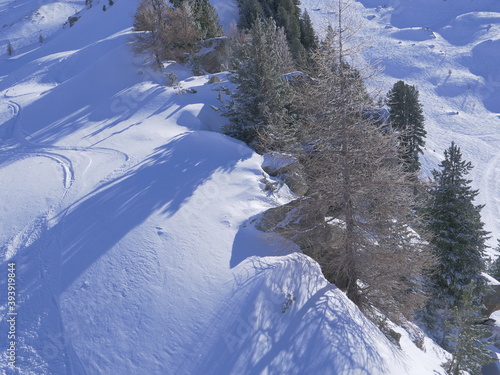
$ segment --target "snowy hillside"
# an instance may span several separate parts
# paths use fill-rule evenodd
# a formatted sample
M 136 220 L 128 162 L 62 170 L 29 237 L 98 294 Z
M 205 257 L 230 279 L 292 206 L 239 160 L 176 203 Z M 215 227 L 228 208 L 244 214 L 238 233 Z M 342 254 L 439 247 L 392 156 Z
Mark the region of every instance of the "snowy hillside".
M 266 175 L 261 168 L 262 158 L 244 145 L 217 132 L 225 121 L 210 106 L 219 104 L 208 76 L 194 77 L 187 67 L 168 63 L 164 71 L 177 73 L 181 87 L 166 87 L 164 75 L 149 68 L 142 57 L 134 57 L 128 47 L 136 1 L 117 0 L 103 12 L 104 2 L 95 1 L 89 10 L 82 1 L 0 0 L 0 160 L 0 288 L 7 291 L 9 264 L 15 264 L 16 314 L 11 316 L 5 291 L 0 294 L 0 374 L 215 374 L 443 374 L 439 364 L 447 358 L 428 338 L 425 342 L 426 353 L 416 347 L 402 329 L 401 352 L 337 289 L 325 281 L 317 264 L 288 244 L 268 242 L 252 225 L 252 218 L 270 208 L 294 198 L 285 185 L 273 194 L 265 190 Z M 490 231 L 500 226 L 498 185 L 496 181 L 499 135 L 494 96 L 487 96 L 489 72 L 496 78 L 498 65 L 473 64 L 490 52 L 482 33 L 497 33 L 495 13 L 455 18 L 469 9 L 456 9 L 461 12 L 427 26 L 443 29 L 443 37 L 435 31 L 435 39 L 424 39 L 416 18 L 404 16 L 414 11 L 399 4 L 382 9 L 376 1 L 366 1 L 361 9 L 366 15 L 366 33 L 380 35 L 380 42 L 370 50 L 374 57 L 385 57 L 387 88 L 399 77 L 419 86 L 426 112 L 429 133 L 426 164 L 430 169 L 451 139 L 457 140 L 476 167 L 474 179 L 484 201 L 493 201 L 485 211 Z M 469 44 L 459 46 L 459 23 L 477 27 L 481 21 L 492 25 L 488 32 L 479 28 Z M 214 1 L 227 28 L 237 13 L 234 1 Z M 16 370 L 8 367 L 11 340 L 16 351 Z M 71 28 L 63 23 L 77 10 L 80 17 Z M 471 58 L 455 51 L 471 51 L 471 45 L 478 46 Z M 9 40 L 15 51 L 10 58 L 5 51 Z M 323 5 L 310 2 L 311 12 Z M 14 326 L 14 339 L 6 338 Z
M 360 25 L 359 36 L 363 41 L 364 55 L 369 63 L 379 60 L 383 70 L 373 86 L 385 95 L 396 81 L 402 80 L 418 88 L 425 115 L 427 135 L 425 155 L 422 161 L 428 174 L 440 162 L 444 150 L 454 141 L 461 147 L 465 160 L 471 161 L 474 167 L 471 177 L 474 188 L 481 190 L 477 203 L 486 204 L 483 213 L 486 229 L 492 233 L 490 246 L 496 247 L 496 240 L 500 235 L 500 2 L 493 0 L 359 0 L 353 6 L 356 15 L 355 24 Z M 308 0 L 303 2 L 318 26 L 322 28 L 331 18 L 331 3 L 325 0 Z

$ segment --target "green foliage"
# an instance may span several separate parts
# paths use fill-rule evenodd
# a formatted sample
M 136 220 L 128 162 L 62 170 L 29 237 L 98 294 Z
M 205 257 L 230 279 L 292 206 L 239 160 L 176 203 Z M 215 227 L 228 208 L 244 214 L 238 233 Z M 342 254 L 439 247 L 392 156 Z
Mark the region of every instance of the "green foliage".
M 180 5 L 187 2 L 192 10 L 194 25 L 197 31 L 199 40 L 203 40 L 218 37 L 222 35 L 222 26 L 220 25 L 217 12 L 209 0 L 169 0 L 177 9 Z
M 387 95 L 391 123 L 393 128 L 397 131 L 399 135 L 402 152 L 403 163 L 409 172 L 418 172 L 420 168 L 419 155 L 423 153 L 422 149 L 425 144 L 425 140 L 426 132 L 424 128 L 424 119 L 422 107 L 419 101 L 419 92 L 415 87 L 407 84 L 403 81 L 397 81 Z
M 481 374 L 482 366 L 496 361 L 494 355 L 487 347 L 489 343 L 485 340 L 489 333 L 487 327 L 481 323 L 485 318 L 481 316 L 481 305 L 477 303 L 477 294 L 482 294 L 481 287 L 476 284 L 472 281 L 463 291 L 459 304 L 453 306 L 451 313 L 451 319 L 448 323 L 450 329 L 450 333 L 447 337 L 452 355 L 452 359 L 444 365 L 447 373 L 451 375 L 470 374 Z
M 308 59 L 308 55 L 317 45 L 317 39 L 315 35 L 309 15 L 305 11 L 302 15 L 299 6 L 300 2 L 295 0 L 278 0 L 274 1 L 266 0 L 238 0 L 240 15 L 239 28 L 250 30 L 256 19 L 263 18 L 261 19 L 273 18 L 278 27 L 283 27 L 285 31 L 290 51 L 297 66 L 304 66 Z
M 264 11 L 261 4 L 259 0 L 238 0 L 239 10 L 239 20 L 238 27 L 241 29 L 250 30 L 252 26 L 257 19 L 264 18 Z
M 301 36 L 301 42 L 306 50 L 313 50 L 317 48 L 318 44 L 318 39 L 315 33 L 313 25 L 307 10 L 302 13 L 300 20 Z
M 488 233 L 483 229 L 484 225 L 481 220 L 480 212 L 483 206 L 473 204 L 474 199 L 478 194 L 478 190 L 473 190 L 470 186 L 471 181 L 465 178 L 472 168 L 471 162 L 462 161 L 462 155 L 458 146 L 452 143 L 451 147 L 445 151 L 445 160 L 441 161 L 439 171 L 432 171 L 437 185 L 429 193 L 429 199 L 425 208 L 427 219 L 427 229 L 433 237 L 431 243 L 434 252 L 438 260 L 438 265 L 434 270 L 430 286 L 433 296 L 431 304 L 427 306 L 427 319 L 430 325 L 439 325 L 440 316 L 446 318 L 451 307 L 457 305 L 462 299 L 468 284 L 472 282 L 476 285 L 476 302 L 481 301 L 484 294 L 484 280 L 481 274 L 485 268 L 483 257 L 486 247 L 485 243 Z
M 492 263 L 489 269 L 489 274 L 493 277 L 498 280 L 500 280 L 500 256 L 498 256 Z M 500 253 L 500 240 L 499 238 L 497 247 L 496 249 L 497 253 Z
M 282 131 L 277 129 L 282 127 L 287 116 L 291 92 L 288 83 L 283 75 L 291 65 L 291 59 L 283 29 L 277 27 L 273 19 L 263 20 L 258 19 L 253 26 L 251 34 L 252 38 L 235 53 L 233 60 L 233 74 L 230 80 L 237 85 L 231 101 L 227 106 L 225 115 L 230 118 L 230 124 L 224 129 L 226 134 L 243 141 L 255 148 L 262 147 L 269 139 L 274 138 L 275 146 L 279 147 L 276 143 L 282 142 L 281 135 Z

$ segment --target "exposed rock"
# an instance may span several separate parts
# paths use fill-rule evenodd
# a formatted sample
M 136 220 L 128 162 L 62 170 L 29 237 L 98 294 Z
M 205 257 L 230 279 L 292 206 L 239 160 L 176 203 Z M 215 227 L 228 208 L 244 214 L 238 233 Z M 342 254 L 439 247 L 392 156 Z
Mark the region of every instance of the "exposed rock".
M 337 226 L 329 225 L 325 222 L 325 217 L 327 208 L 317 208 L 314 199 L 308 198 L 300 198 L 282 206 L 270 209 L 263 213 L 259 218 L 256 224 L 256 228 L 264 232 L 272 232 L 297 244 L 305 254 L 310 256 L 320 264 L 326 279 L 333 283 L 340 283 L 333 272 L 332 267 L 328 267 L 333 261 L 335 254 L 333 249 L 336 245 L 336 240 L 342 237 L 342 229 Z
M 214 75 L 212 75 L 209 80 L 208 83 L 210 84 L 222 82 L 222 81 L 218 76 Z
M 280 178 L 290 189 L 294 193 L 299 196 L 305 196 L 309 188 L 305 179 L 305 172 L 301 164 L 297 160 L 297 159 L 290 155 L 272 152 L 264 155 L 264 162 L 262 166 L 263 170 L 271 176 Z
M 281 174 L 280 176 L 282 180 L 289 188 L 292 192 L 299 196 L 304 196 L 308 193 L 309 188 L 305 181 L 305 177 L 300 168 L 296 170 L 290 171 L 291 172 Z
M 485 309 L 484 314 L 485 316 L 489 316 L 495 311 L 496 311 L 500 310 L 500 285 L 490 285 L 491 289 L 492 287 L 492 292 L 486 295 L 484 299 L 484 303 Z

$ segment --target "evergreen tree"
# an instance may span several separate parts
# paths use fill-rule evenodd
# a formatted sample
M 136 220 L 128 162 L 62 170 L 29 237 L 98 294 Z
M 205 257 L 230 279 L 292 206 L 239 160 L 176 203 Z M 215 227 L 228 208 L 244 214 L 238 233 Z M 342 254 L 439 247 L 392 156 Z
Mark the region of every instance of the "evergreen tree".
M 495 361 L 494 353 L 487 348 L 489 343 L 485 340 L 489 332 L 487 327 L 480 323 L 486 319 L 481 316 L 481 305 L 476 302 L 477 294 L 482 292 L 477 287 L 473 281 L 464 290 L 461 297 L 460 304 L 452 308 L 452 319 L 450 323 L 450 333 L 447 338 L 450 343 L 452 358 L 449 362 L 444 365 L 449 375 L 472 374 L 481 374 L 481 370 L 484 365 L 491 363 Z
M 263 20 L 257 19 L 251 31 L 251 41 L 246 43 L 237 51 L 233 60 L 234 69 L 230 80 L 237 85 L 231 101 L 227 106 L 226 116 L 230 118 L 230 123 L 224 130 L 226 134 L 241 140 L 256 148 L 268 137 L 279 138 L 277 128 L 282 126 L 287 116 L 288 107 L 290 103 L 290 88 L 283 74 L 287 72 L 292 63 L 283 29 L 277 27 L 272 19 Z
M 199 8 L 195 13 L 195 19 L 198 24 L 200 38 L 203 40 L 218 37 L 223 34 L 222 26 L 220 25 L 218 15 L 216 10 L 212 4 L 207 0 L 199 0 L 200 5 Z
M 208 0 L 169 0 L 177 9 L 183 4 L 187 2 L 192 10 L 194 21 L 194 25 L 197 31 L 198 37 L 199 40 L 203 40 L 218 37 L 222 35 L 222 26 L 220 25 L 218 15 L 216 10 Z
M 500 256 L 498 256 L 492 263 L 489 270 L 490 275 L 496 279 L 500 281 Z M 496 241 L 498 241 L 498 244 L 496 249 L 497 253 L 500 253 L 500 239 Z
M 426 309 L 427 319 L 431 327 L 435 325 L 440 325 L 440 320 L 449 316 L 451 307 L 459 304 L 466 288 L 472 282 L 477 285 L 476 302 L 481 301 L 484 293 L 484 280 L 481 274 L 484 269 L 483 257 L 486 246 L 487 232 L 483 230 L 484 225 L 481 220 L 480 212 L 483 206 L 473 204 L 474 199 L 478 194 L 478 190 L 473 190 L 470 186 L 471 181 L 465 178 L 472 168 L 471 162 L 462 161 L 462 155 L 458 146 L 452 143 L 451 147 L 445 151 L 445 160 L 440 163 L 440 170 L 432 171 L 437 185 L 430 191 L 430 196 L 425 210 L 427 217 L 427 228 L 432 236 L 431 245 L 439 261 L 431 280 L 431 292 L 433 297 Z
M 308 13 L 305 9 L 300 19 L 301 37 L 301 42 L 305 49 L 309 51 L 314 50 L 318 45 L 318 40 L 313 27 L 312 22 Z
M 274 15 L 277 25 L 284 28 L 287 38 L 290 50 L 295 61 L 298 65 L 302 65 L 305 61 L 306 53 L 305 49 L 301 42 L 300 8 L 295 4 L 293 0 L 280 0 Z
M 273 18 L 278 27 L 283 27 L 285 31 L 290 51 L 296 64 L 303 67 L 307 60 L 307 51 L 309 51 L 314 43 L 314 31 L 308 15 L 301 16 L 300 6 L 300 1 L 296 0 L 238 0 L 240 16 L 239 27 L 245 29 L 249 30 L 257 18 Z M 304 31 L 306 35 L 301 35 Z
M 419 101 L 419 94 L 416 88 L 407 84 L 403 81 L 398 81 L 389 92 L 387 96 L 391 123 L 393 128 L 399 133 L 403 162 L 409 172 L 418 172 L 420 168 L 419 155 L 423 153 L 422 149 L 425 144 L 425 140 L 426 132 L 424 128 L 424 119 L 422 107 Z
M 252 26 L 257 19 L 264 18 L 264 11 L 261 4 L 259 0 L 238 0 L 239 8 L 239 17 L 238 28 L 246 30 L 250 30 Z

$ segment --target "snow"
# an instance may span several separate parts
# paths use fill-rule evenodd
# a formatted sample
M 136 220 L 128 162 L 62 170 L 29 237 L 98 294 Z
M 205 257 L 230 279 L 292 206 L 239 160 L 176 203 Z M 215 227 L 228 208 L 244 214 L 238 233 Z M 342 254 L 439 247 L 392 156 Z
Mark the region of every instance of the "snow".
M 265 190 L 266 175 L 261 164 L 277 162 L 254 153 L 242 143 L 219 133 L 227 120 L 211 107 L 219 106 L 216 88 L 228 82 L 208 84 L 209 76 L 194 77 L 187 67 L 169 62 L 162 73 L 152 70 L 143 57 L 133 56 L 128 45 L 136 2 L 119 0 L 104 13 L 98 0 L 87 10 L 82 1 L 0 0 L 0 25 L 7 24 L 0 37 L 0 46 L 11 39 L 16 51 L 12 57 L 0 51 L 0 268 L 0 289 L 7 290 L 7 263 L 16 262 L 17 312 L 17 370 L 6 368 L 7 294 L 0 294 L 0 374 L 420 374 L 443 373 L 440 365 L 448 356 L 428 339 L 424 339 L 425 352 L 417 348 L 406 331 L 400 328 L 402 351 L 393 345 L 342 293 L 324 279 L 317 263 L 300 253 L 293 244 L 264 236 L 254 228 L 254 220 L 264 211 L 293 199 L 286 185 L 272 193 Z M 364 1 L 363 13 L 378 15 L 366 24 L 367 31 L 382 38 L 370 51 L 386 47 L 385 63 L 392 61 L 385 73 L 387 88 L 400 76 L 419 86 L 426 111 L 429 136 L 425 164 L 427 170 L 436 165 L 440 152 L 455 135 L 476 167 L 474 177 L 482 176 L 481 200 L 498 200 L 497 170 L 498 118 L 487 107 L 485 77 L 496 77 L 495 65 L 473 64 L 474 60 L 493 53 L 486 39 L 472 39 L 461 47 L 471 56 L 455 55 L 448 41 L 433 28 L 480 22 L 492 23 L 491 33 L 495 32 L 496 7 L 480 9 L 488 13 L 452 21 L 468 10 L 466 1 L 448 18 L 438 18 L 428 25 L 404 23 L 405 8 L 399 3 L 387 8 L 377 8 L 378 1 Z M 235 1 L 213 1 L 226 28 L 238 15 Z M 489 230 L 499 226 L 498 205 L 484 211 Z M 180 80 L 178 87 L 165 87 L 165 72 L 174 72 Z M 77 10 L 82 17 L 71 28 L 61 25 Z M 481 129 L 467 125 L 480 115 Z M 450 40 L 459 38 L 458 32 L 446 29 Z M 435 38 L 428 37 L 426 26 L 432 26 Z M 45 43 L 38 44 L 38 34 L 46 35 Z M 436 63 L 443 59 L 443 50 L 448 51 L 443 66 Z M 454 71 L 446 81 L 448 68 Z
M 500 57 L 499 53 L 500 33 L 500 3 L 493 0 L 468 0 L 446 1 L 422 0 L 362 0 L 351 3 L 351 11 L 347 13 L 359 29 L 355 42 L 362 41 L 364 63 L 379 63 L 382 70 L 376 79 L 371 79 L 371 89 L 385 95 L 396 81 L 400 79 L 418 88 L 426 120 L 427 139 L 422 162 L 425 176 L 429 178 L 441 160 L 444 150 L 454 141 L 460 146 L 465 160 L 471 161 L 474 169 L 470 175 L 473 187 L 481 191 L 476 203 L 486 205 L 482 212 L 485 228 L 493 235 L 488 243 L 493 249 L 500 232 L 500 106 Z M 303 2 L 316 25 L 323 27 L 328 23 L 335 11 L 326 0 L 309 0 Z

